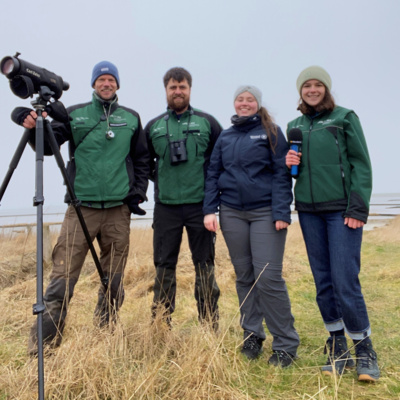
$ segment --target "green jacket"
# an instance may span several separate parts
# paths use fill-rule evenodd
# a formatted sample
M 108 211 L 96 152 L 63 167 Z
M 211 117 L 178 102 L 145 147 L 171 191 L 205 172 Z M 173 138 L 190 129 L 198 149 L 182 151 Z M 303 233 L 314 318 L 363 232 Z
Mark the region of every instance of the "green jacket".
M 135 196 L 139 196 L 141 200 L 145 200 L 148 183 L 149 167 L 149 156 L 146 141 L 139 116 L 135 111 L 119 105 L 116 97 L 114 102 L 105 102 L 94 94 L 91 102 L 68 107 L 67 111 L 70 119 L 69 123 L 64 123 L 53 120 L 51 124 L 55 137 L 59 145 L 69 140 L 69 149 L 70 161 L 67 167 L 68 176 L 73 186 L 76 197 L 85 205 L 100 208 L 106 208 L 129 202 Z M 45 142 L 45 155 L 53 154 L 50 147 Z M 107 139 L 106 134 L 110 130 L 115 136 L 111 139 Z M 67 192 L 66 202 L 71 201 Z
M 372 176 L 371 165 L 367 147 L 360 122 L 357 116 L 353 111 L 338 106 L 331 112 L 326 112 L 312 118 L 308 115 L 304 115 L 288 123 L 288 132 L 293 128 L 298 128 L 303 132 L 302 155 L 298 178 L 295 185 L 295 206 L 298 211 L 309 212 L 344 211 L 344 217 L 351 217 L 366 222 L 368 217 L 369 209 L 369 204 L 372 188 Z
M 169 110 L 152 120 L 146 125 L 145 129 L 151 161 L 151 178 L 155 183 L 155 202 L 171 205 L 198 203 L 204 200 L 204 188 L 206 172 L 213 147 L 222 129 L 218 122 L 212 116 L 194 108 L 190 108 L 179 116 L 174 111 Z M 171 162 L 171 142 L 186 139 L 187 160 L 174 165 Z

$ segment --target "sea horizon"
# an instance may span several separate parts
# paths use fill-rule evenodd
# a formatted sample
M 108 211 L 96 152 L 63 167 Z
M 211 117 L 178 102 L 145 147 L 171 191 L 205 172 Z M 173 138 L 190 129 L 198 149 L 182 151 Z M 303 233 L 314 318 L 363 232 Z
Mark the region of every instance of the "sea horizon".
M 384 224 L 386 220 L 391 219 L 400 214 L 400 193 L 373 193 L 371 197 L 370 206 L 369 224 L 376 226 Z M 4 231 L 13 227 L 23 229 L 27 226 L 35 226 L 37 218 L 36 211 L 36 207 L 14 208 L 9 208 L 1 203 L 0 212 L 0 233 L 4 233 Z M 67 208 L 67 204 L 63 203 L 55 205 L 43 205 L 43 222 L 52 225 L 57 229 L 62 222 Z M 142 208 L 148 213 L 144 216 L 131 215 L 131 228 L 142 228 L 151 226 L 153 216 L 154 200 L 143 203 Z M 293 210 L 294 208 L 292 204 L 292 217 L 293 221 L 297 221 L 297 213 Z M 374 227 L 370 226 L 371 230 Z

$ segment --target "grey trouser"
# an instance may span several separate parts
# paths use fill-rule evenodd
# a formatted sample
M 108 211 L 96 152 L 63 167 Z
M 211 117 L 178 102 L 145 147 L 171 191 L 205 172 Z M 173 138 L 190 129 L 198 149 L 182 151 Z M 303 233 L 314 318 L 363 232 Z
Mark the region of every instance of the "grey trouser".
M 106 294 L 103 284 L 100 284 L 95 314 L 101 326 L 107 324 L 110 318 L 115 317 L 116 312 L 122 304 L 124 297 L 122 278 L 129 250 L 130 212 L 126 204 L 106 209 L 100 209 L 80 207 L 92 241 L 96 238 L 100 248 L 100 262 L 103 272 L 109 279 L 109 289 Z M 60 344 L 63 331 L 69 303 L 71 299 L 89 248 L 74 208 L 70 205 L 66 212 L 59 237 L 53 251 L 52 257 L 53 261 L 53 267 L 50 277 L 50 281 L 44 296 L 44 301 L 46 309 L 43 315 L 43 334 L 44 340 L 47 344 L 56 338 L 55 346 Z M 37 339 L 36 332 L 37 328 L 36 321 L 31 330 L 29 345 L 29 350 L 34 352 Z
M 271 208 L 267 207 L 248 211 L 239 211 L 222 205 L 220 213 L 221 228 L 225 239 L 236 274 L 236 287 L 240 305 L 241 325 L 245 332 L 251 333 L 264 340 L 266 336 L 262 324 L 264 318 L 268 329 L 273 337 L 272 350 L 283 350 L 295 356 L 299 343 L 299 337 L 294 327 L 294 318 L 291 312 L 291 306 L 285 281 L 282 276 L 282 265 L 287 229 L 277 231 L 273 222 Z

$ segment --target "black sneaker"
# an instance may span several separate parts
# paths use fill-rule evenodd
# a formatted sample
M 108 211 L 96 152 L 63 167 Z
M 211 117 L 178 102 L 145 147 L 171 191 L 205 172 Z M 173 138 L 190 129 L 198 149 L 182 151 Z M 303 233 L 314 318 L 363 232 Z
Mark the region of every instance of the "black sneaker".
M 334 337 L 329 337 L 325 345 L 324 354 L 328 353 L 328 358 L 326 364 L 320 369 L 324 375 L 331 375 L 337 372 L 340 376 L 344 372 L 345 368 L 352 368 L 356 365 L 348 350 L 346 338 L 345 336 L 332 336 Z
M 274 366 L 279 367 L 285 368 L 290 366 L 292 364 L 295 357 L 289 353 L 285 351 L 281 350 L 273 350 L 273 354 L 272 355 L 268 361 L 268 363 Z
M 262 342 L 264 341 L 253 334 L 251 334 L 245 338 L 243 346 L 241 350 L 241 354 L 242 352 L 248 359 L 253 360 L 257 358 L 262 352 Z
M 358 381 L 373 382 L 379 379 L 380 375 L 380 371 L 378 366 L 376 353 L 373 349 L 372 343 L 369 337 L 356 344 L 356 351 L 357 367 Z

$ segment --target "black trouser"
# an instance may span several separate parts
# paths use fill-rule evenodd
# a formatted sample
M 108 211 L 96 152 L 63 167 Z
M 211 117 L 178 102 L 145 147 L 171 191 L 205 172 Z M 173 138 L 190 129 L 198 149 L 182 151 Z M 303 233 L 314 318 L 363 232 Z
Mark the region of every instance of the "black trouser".
M 205 229 L 203 222 L 202 204 L 166 205 L 158 203 L 155 205 L 153 226 L 154 232 L 154 262 L 156 269 L 156 275 L 154 287 L 153 312 L 161 303 L 168 317 L 174 312 L 176 291 L 176 268 L 184 226 L 188 235 L 189 244 L 195 269 L 195 291 L 194 295 L 197 302 L 199 320 L 205 319 L 214 321 L 218 320 L 218 300 L 220 292 L 215 279 L 214 270 L 215 234 Z

